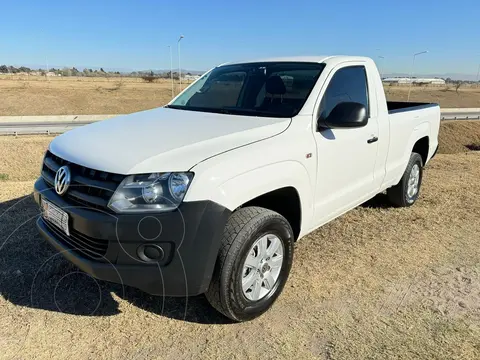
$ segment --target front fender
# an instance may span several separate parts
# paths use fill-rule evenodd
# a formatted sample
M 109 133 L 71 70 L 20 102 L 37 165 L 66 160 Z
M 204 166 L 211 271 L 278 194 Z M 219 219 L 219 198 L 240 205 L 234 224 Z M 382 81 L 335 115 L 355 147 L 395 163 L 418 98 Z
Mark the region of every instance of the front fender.
M 203 199 L 209 199 L 219 204 L 232 211 L 247 202 L 266 193 L 285 187 L 292 187 L 296 189 L 300 198 L 302 217 L 302 229 L 305 229 L 310 222 L 313 214 L 313 199 L 314 197 L 312 183 L 307 170 L 302 164 L 296 161 L 290 160 L 266 165 L 240 172 L 228 174 L 228 169 L 224 169 L 223 176 L 219 177 L 204 173 L 197 177 L 197 173 L 184 201 L 199 201 Z M 223 173 L 216 170 L 216 174 Z

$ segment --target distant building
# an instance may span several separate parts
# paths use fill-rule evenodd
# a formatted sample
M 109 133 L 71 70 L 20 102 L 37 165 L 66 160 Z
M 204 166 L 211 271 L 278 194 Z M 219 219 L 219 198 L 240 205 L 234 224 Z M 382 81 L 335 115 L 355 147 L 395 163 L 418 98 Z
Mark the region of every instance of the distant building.
M 410 84 L 411 83 L 416 84 L 426 84 L 439 85 L 443 85 L 446 83 L 444 79 L 438 78 L 419 78 L 399 77 L 392 77 L 388 78 L 385 78 L 381 80 L 385 83 Z
M 186 80 L 190 81 L 194 81 L 200 78 L 202 76 L 200 75 L 185 75 L 183 76 L 182 74 L 182 78 L 184 78 Z

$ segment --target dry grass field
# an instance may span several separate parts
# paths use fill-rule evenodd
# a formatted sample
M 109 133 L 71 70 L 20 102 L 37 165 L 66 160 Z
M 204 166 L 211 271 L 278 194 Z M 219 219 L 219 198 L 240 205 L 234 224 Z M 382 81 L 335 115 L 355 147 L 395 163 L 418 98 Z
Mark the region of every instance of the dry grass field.
M 415 86 L 411 88 L 410 101 L 419 102 L 424 102 L 439 103 L 442 108 L 480 108 L 480 87 L 468 86 L 470 87 L 461 87 L 456 93 L 455 87 L 451 85 L 445 86 Z M 397 101 L 407 101 L 408 95 L 408 86 L 384 86 L 385 92 L 388 100 Z
M 47 79 L 38 77 L 12 79 L 0 76 L 0 116 L 15 115 L 114 114 L 130 113 L 162 106 L 171 99 L 171 84 L 167 79 L 152 83 L 147 83 L 138 78 L 85 78 L 77 77 Z M 480 88 L 474 87 L 461 87 L 457 94 L 453 87 L 414 86 L 411 93 L 410 101 L 431 102 L 440 103 L 441 107 L 480 107 Z M 387 98 L 393 100 L 407 100 L 408 86 L 385 86 Z M 178 91 L 178 84 L 175 84 L 175 91 Z
M 152 83 L 147 83 L 138 78 L 55 78 L 48 80 L 13 80 L 0 78 L 0 116 L 13 115 L 35 115 L 98 114 L 124 114 L 162 106 L 171 99 L 171 84 L 167 79 Z M 175 91 L 178 91 L 178 84 L 175 84 Z
M 37 234 L 33 223 L 39 213 L 31 195 L 31 188 L 38 173 L 42 155 L 51 137 L 0 137 L 0 184 L 0 359 L 195 359 L 199 358 L 246 359 L 456 359 L 480 359 L 480 152 L 469 151 L 465 146 L 480 140 L 480 122 L 451 122 L 442 124 L 440 154 L 427 166 L 420 200 L 410 209 L 396 209 L 388 207 L 382 195 L 323 227 L 296 243 L 293 271 L 284 292 L 272 309 L 259 319 L 248 323 L 232 324 L 211 310 L 203 296 L 188 299 L 154 298 L 137 290 L 94 280 L 79 272 L 46 244 Z

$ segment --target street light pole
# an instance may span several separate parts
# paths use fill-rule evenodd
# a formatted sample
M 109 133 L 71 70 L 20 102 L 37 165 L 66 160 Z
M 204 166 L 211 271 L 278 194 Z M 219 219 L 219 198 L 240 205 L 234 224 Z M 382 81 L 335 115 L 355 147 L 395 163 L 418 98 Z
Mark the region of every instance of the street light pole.
M 45 59 L 46 63 L 46 72 L 49 72 L 48 60 L 47 56 Z
M 413 56 L 412 67 L 410 79 L 410 85 L 407 99 L 407 103 L 409 101 L 411 89 L 413 82 L 414 69 L 415 61 L 416 56 L 423 54 L 428 53 L 428 50 L 424 50 L 426 51 L 419 52 L 414 54 Z
M 171 94 L 173 100 L 174 94 L 174 89 L 173 72 L 173 66 L 172 49 L 170 45 L 167 47 L 169 48 L 170 56 L 170 68 L 171 86 Z
M 184 37 L 184 35 L 181 35 L 178 40 L 177 45 L 178 55 L 178 59 L 179 77 L 179 88 L 180 86 L 179 92 L 183 91 L 182 90 L 181 77 L 181 69 L 180 52 L 180 42 Z
M 382 59 L 382 67 L 379 66 L 379 72 L 382 79 L 382 72 L 381 70 L 383 69 L 383 65 L 385 57 L 380 55 L 380 56 L 377 57 L 380 59 Z M 380 66 L 380 63 L 379 64 Z
M 476 77 L 477 87 L 480 85 L 479 82 L 480 67 L 480 63 L 478 68 Z

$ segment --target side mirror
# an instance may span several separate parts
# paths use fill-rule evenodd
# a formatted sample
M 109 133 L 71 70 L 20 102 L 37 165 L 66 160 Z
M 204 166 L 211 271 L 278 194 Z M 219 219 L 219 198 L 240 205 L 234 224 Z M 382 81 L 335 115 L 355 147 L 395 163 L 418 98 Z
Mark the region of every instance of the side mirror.
M 368 118 L 367 111 L 366 107 L 362 104 L 354 102 L 343 102 L 338 104 L 337 104 L 326 118 L 320 116 L 317 122 L 318 129 L 327 128 L 331 129 L 338 128 L 356 128 L 366 126 L 368 122 Z

